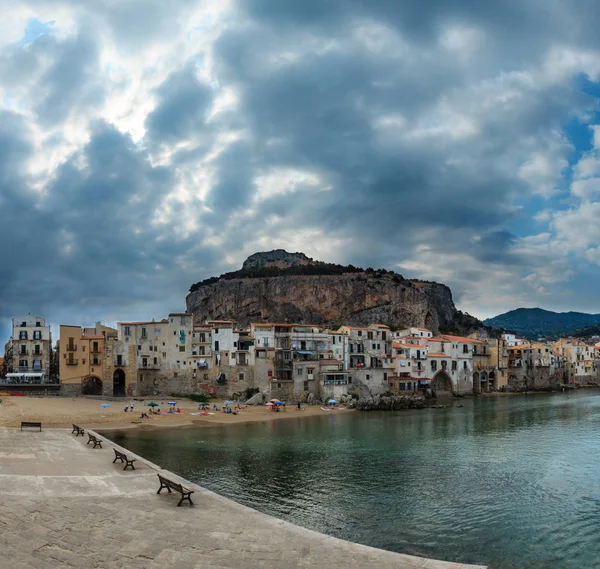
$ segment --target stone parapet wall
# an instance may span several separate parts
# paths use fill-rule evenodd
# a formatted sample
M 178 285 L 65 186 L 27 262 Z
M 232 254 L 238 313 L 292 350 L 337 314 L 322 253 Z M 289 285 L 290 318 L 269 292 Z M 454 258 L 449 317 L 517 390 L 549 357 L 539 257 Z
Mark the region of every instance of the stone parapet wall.
M 67 384 L 60 384 L 60 395 L 68 397 L 77 397 L 82 395 L 82 387 L 81 383 L 71 383 Z

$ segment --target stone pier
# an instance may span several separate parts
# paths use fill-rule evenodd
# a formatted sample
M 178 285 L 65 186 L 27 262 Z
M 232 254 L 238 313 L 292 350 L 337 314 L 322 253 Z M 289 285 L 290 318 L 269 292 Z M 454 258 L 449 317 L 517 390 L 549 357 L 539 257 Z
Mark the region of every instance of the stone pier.
M 92 568 L 165 569 L 233 569 L 342 568 L 347 569 L 373 567 L 377 569 L 476 569 L 474 565 L 464 565 L 393 553 L 348 542 L 296 526 L 250 509 L 188 482 L 138 457 L 135 471 L 124 471 L 119 463 L 113 464 L 113 447 L 134 455 L 104 439 L 103 449 L 93 449 L 86 445 L 87 438 L 77 437 L 64 430 L 24 431 L 0 428 L 0 569 Z M 178 507 L 176 494 L 156 494 L 158 487 L 157 471 L 195 490 L 193 507 L 185 505 Z

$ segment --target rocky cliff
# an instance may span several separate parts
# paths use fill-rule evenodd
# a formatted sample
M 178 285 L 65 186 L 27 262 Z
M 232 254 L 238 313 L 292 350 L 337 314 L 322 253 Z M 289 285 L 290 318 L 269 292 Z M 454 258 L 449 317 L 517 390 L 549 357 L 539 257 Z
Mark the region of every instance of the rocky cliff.
M 381 322 L 393 328 L 412 326 L 426 327 L 435 331 L 452 328 L 458 320 L 466 317 L 455 308 L 450 289 L 442 284 L 408 280 L 397 274 L 385 270 L 361 269 L 351 266 L 346 267 L 314 261 L 300 253 L 292 254 L 280 250 L 272 252 L 255 254 L 247 260 L 242 270 L 205 280 L 192 286 L 186 300 L 187 310 L 195 315 L 198 321 L 213 320 L 234 320 L 240 326 L 246 326 L 251 322 L 306 323 L 336 326 L 346 324 L 362 326 Z M 475 325 L 480 323 L 471 319 Z

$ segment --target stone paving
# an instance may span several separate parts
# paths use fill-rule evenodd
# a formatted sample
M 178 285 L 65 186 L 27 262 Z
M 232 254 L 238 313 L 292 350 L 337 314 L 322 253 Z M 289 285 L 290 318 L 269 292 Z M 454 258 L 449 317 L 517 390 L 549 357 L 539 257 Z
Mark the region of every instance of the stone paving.
M 464 565 L 393 553 L 351 543 L 305 529 L 252 510 L 190 483 L 140 458 L 136 463 L 136 471 L 123 471 L 119 463 L 112 464 L 114 445 L 105 440 L 103 449 L 93 449 L 86 445 L 87 438 L 77 437 L 64 430 L 26 431 L 0 428 L 0 569 L 93 568 L 156 569 L 160 568 L 197 569 L 243 568 L 248 569 L 324 568 L 431 569 L 476 569 L 474 565 Z M 194 506 L 177 506 L 176 493 L 156 495 L 158 487 L 157 471 L 194 489 Z

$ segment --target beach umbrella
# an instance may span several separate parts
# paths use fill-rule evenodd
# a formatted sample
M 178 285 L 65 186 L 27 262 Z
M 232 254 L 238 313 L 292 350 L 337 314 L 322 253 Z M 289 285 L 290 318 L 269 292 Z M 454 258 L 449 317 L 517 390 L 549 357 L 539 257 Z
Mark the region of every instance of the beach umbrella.
M 231 400 L 227 400 L 222 404 L 227 405 L 229 405 L 235 403 Z
M 274 402 L 276 403 L 274 404 L 279 405 L 283 405 L 283 402 L 279 400 L 278 400 Z
M 106 407 L 110 407 L 110 404 L 106 403 L 102 403 L 101 405 L 100 403 L 100 406 L 106 408 Z
M 334 404 L 338 402 L 334 399 L 329 399 L 328 402 L 328 404 Z
M 154 407 L 158 406 L 158 404 L 152 401 L 147 405 L 150 407 Z
M 177 402 L 175 401 L 169 401 L 168 404 L 171 405 L 176 405 Z

